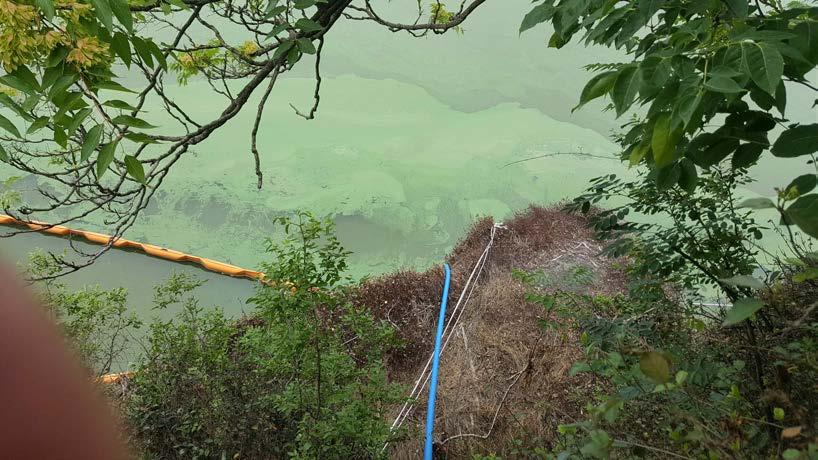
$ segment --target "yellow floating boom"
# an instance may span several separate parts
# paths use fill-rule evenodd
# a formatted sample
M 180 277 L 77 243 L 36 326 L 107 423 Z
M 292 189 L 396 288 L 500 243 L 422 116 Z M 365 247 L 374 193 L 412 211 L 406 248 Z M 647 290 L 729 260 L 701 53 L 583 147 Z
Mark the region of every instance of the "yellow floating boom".
M 7 215 L 0 214 L 0 225 L 6 225 L 25 226 L 35 231 L 62 236 L 79 236 L 90 242 L 102 245 L 106 245 L 110 243 L 112 247 L 136 249 L 141 251 L 148 255 L 176 262 L 187 262 L 197 264 L 208 270 L 230 276 L 265 281 L 265 275 L 261 272 L 242 268 L 226 263 L 187 254 L 177 251 L 153 245 L 120 238 L 113 239 L 111 243 L 113 236 L 87 231 L 76 230 L 63 226 L 33 221 L 28 222 L 19 220 Z
M 124 372 L 106 374 L 101 376 L 96 379 L 96 382 L 99 383 L 108 385 L 120 383 L 124 380 L 128 380 L 134 377 L 135 373 L 132 371 L 126 371 Z

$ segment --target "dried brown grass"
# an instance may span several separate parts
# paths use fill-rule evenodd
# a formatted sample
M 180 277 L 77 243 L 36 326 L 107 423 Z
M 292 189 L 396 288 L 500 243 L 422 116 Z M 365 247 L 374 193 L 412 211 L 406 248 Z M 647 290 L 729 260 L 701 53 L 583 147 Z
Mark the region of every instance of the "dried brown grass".
M 593 384 L 584 376 L 569 377 L 569 368 L 580 355 L 576 330 L 569 328 L 544 330 L 540 325 L 545 313 L 542 308 L 525 300 L 526 287 L 511 277 L 513 268 L 559 273 L 576 264 L 592 266 L 595 282 L 587 287 L 588 293 L 621 292 L 624 288 L 624 276 L 614 262 L 600 257 L 601 244 L 595 240 L 584 216 L 565 213 L 556 207 L 532 207 L 515 215 L 496 235 L 493 247 L 474 294 L 441 360 L 436 426 L 436 452 L 449 458 L 468 458 L 474 453 L 507 454 L 513 439 L 535 440 L 540 445 L 548 445 L 554 438 L 557 425 L 579 420 L 582 409 L 578 395 L 590 392 Z M 354 294 L 355 301 L 371 308 L 375 315 L 393 324 L 407 346 L 389 356 L 387 364 L 391 379 L 412 386 L 432 350 L 443 276 L 441 266 L 423 272 L 403 271 L 366 281 Z M 453 274 L 449 303 L 449 316 L 468 276 L 489 241 L 494 221 L 489 217 L 477 221 L 448 258 Z M 392 446 L 391 458 L 418 458 L 421 454 L 426 397 L 424 392 L 404 426 L 408 431 L 408 439 Z
M 537 439 L 546 444 L 554 438 L 556 425 L 578 419 L 581 408 L 572 397 L 583 384 L 579 378 L 567 375 L 571 365 L 581 353 L 575 345 L 575 335 L 571 330 L 565 333 L 547 332 L 539 327 L 539 321 L 546 319 L 542 309 L 525 301 L 525 287 L 511 278 L 509 273 L 495 268 L 474 298 L 455 332 L 441 362 L 437 409 L 436 435 L 438 452 L 452 458 L 465 458 L 474 453 L 502 452 L 515 439 Z M 417 458 L 424 422 L 425 395 L 417 403 L 417 409 L 404 425 L 410 432 L 409 440 L 395 447 L 393 458 Z

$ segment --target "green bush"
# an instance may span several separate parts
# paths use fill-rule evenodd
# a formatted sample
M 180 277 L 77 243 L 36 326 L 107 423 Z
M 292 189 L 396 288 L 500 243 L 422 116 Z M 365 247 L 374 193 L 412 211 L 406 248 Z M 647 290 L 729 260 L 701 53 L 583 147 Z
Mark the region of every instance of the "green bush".
M 664 297 L 661 283 L 640 277 L 646 272 L 643 252 L 631 252 L 628 270 L 632 277 L 627 295 L 591 296 L 568 291 L 543 290 L 536 274 L 517 273 L 517 277 L 531 286 L 527 299 L 556 314 L 543 327 L 559 329 L 578 326 L 584 358 L 573 365 L 570 374 L 593 374 L 598 392 L 586 405 L 587 419 L 559 426 L 557 440 L 546 449 L 524 451 L 527 458 L 694 458 L 698 459 L 757 458 L 818 459 L 818 444 L 813 440 L 818 427 L 815 415 L 818 404 L 818 343 L 815 338 L 818 326 L 811 318 L 816 286 L 781 282 L 774 291 L 778 297 L 767 299 L 768 316 L 751 318 L 755 335 L 746 334 L 749 328 L 725 328 L 719 318 L 706 317 L 700 307 Z M 784 316 L 777 313 L 784 304 L 791 310 Z
M 35 252 L 29 255 L 28 264 L 25 268 L 28 276 L 46 279 L 36 286 L 39 299 L 51 315 L 54 321 L 59 324 L 66 339 L 91 375 L 98 376 L 108 373 L 116 364 L 122 364 L 130 345 L 130 340 L 142 324 L 134 313 L 129 312 L 127 301 L 127 290 L 123 288 L 105 290 L 97 286 L 87 286 L 75 291 L 69 290 L 66 285 L 49 276 L 59 273 L 60 268 L 53 258 L 42 252 Z
M 174 320 L 152 324 L 146 359 L 137 372 L 127 403 L 127 414 L 135 446 L 151 458 L 376 458 L 390 433 L 386 420 L 387 410 L 400 399 L 400 389 L 388 384 L 381 357 L 394 343 L 393 330 L 374 320 L 368 313 L 346 302 L 343 272 L 347 253 L 340 247 L 329 221 L 319 221 L 306 214 L 299 214 L 295 220 L 280 220 L 286 235 L 280 244 L 269 243 L 268 249 L 274 261 L 262 267 L 271 281 L 260 285 L 255 296 L 247 301 L 257 307 L 251 317 L 235 322 L 218 311 L 204 311 L 190 294 L 198 283 L 186 277 L 176 277 L 156 291 L 157 306 L 181 305 L 181 312 Z

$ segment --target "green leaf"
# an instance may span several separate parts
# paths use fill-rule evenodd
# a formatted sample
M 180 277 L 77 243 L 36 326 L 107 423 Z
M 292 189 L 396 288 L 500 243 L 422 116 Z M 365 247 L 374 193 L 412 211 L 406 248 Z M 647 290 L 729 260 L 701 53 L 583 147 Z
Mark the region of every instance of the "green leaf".
M 36 119 L 31 124 L 27 130 L 27 134 L 34 133 L 39 130 L 46 126 L 50 120 L 49 117 L 41 116 Z
M 598 459 L 606 459 L 610 458 L 610 447 L 611 441 L 607 433 L 602 430 L 593 430 L 589 435 L 589 441 L 580 448 L 580 453 L 585 457 L 592 457 Z
M 580 373 L 589 372 L 593 371 L 588 363 L 582 362 L 575 362 L 571 367 L 569 371 L 569 376 L 574 376 Z
M 53 19 L 55 12 L 54 4 L 52 0 L 36 0 L 37 5 L 43 12 L 46 18 L 49 20 Z
M 82 99 L 82 93 L 77 91 L 78 92 L 65 92 L 61 93 L 53 99 L 54 104 L 58 106 L 59 109 L 53 118 L 56 120 L 60 119 L 65 113 L 72 110 L 76 110 L 82 107 L 86 107 L 87 103 Z
M 811 124 L 809 125 L 800 125 L 789 129 L 783 132 L 774 143 L 771 151 L 775 156 L 788 158 L 800 156 L 818 152 L 818 124 Z
M 103 125 L 99 124 L 91 128 L 86 135 L 81 148 L 81 153 L 80 160 L 85 161 L 90 157 L 99 144 L 103 133 Z
M 0 93 L 0 103 L 6 106 L 13 111 L 19 116 L 27 121 L 32 121 L 33 117 L 28 114 L 25 109 L 15 102 L 12 98 L 5 94 Z
M 126 168 L 127 173 L 133 178 L 137 181 L 144 184 L 145 182 L 145 175 L 143 166 L 138 159 L 131 155 L 127 155 L 124 157 L 124 161 Z
M 810 267 L 800 272 L 796 273 L 792 276 L 792 280 L 797 283 L 803 282 L 805 281 L 818 279 L 818 268 Z
M 41 89 L 44 91 L 51 87 L 59 78 L 63 76 L 63 65 L 56 65 L 58 66 L 48 68 L 44 71 L 42 79 L 42 84 Z
M 670 379 L 670 362 L 663 354 L 651 351 L 651 352 L 642 353 L 640 356 L 640 370 L 648 377 L 655 382 L 659 384 L 667 383 Z
M 63 75 L 52 85 L 48 93 L 48 100 L 55 100 L 58 96 L 69 88 L 73 83 L 77 81 L 77 75 Z
M 113 36 L 110 45 L 115 54 L 122 60 L 126 67 L 130 68 L 132 56 L 131 54 L 130 43 L 127 36 L 121 32 L 116 32 Z
M 69 53 L 70 50 L 66 47 L 61 45 L 58 45 L 51 51 L 46 61 L 46 67 L 51 68 L 56 66 L 63 62 L 65 58 Z M 45 76 L 43 79 L 43 89 L 45 89 Z
M 111 7 L 108 0 L 90 0 L 95 12 L 96 17 L 99 19 L 108 30 L 113 30 L 112 12 Z
M 754 143 L 746 143 L 740 145 L 733 154 L 732 161 L 732 168 L 745 168 L 754 164 L 760 157 L 764 149 L 764 146 Z
M 730 310 L 726 313 L 724 323 L 723 321 L 723 326 L 728 326 L 737 324 L 749 318 L 756 312 L 761 309 L 764 305 L 760 300 L 753 298 L 743 298 L 736 301 Z
M 9 158 L 8 159 L 8 155 L 1 143 L 0 145 L 0 161 L 5 162 L 7 162 Z
M 657 167 L 662 167 L 669 164 L 675 159 L 676 147 L 681 135 L 680 129 L 672 131 L 672 115 L 666 112 L 659 115 L 654 125 L 651 141 L 651 146 L 653 153 L 653 157 Z
M 286 30 L 290 27 L 290 25 L 286 23 L 282 23 L 274 26 L 269 35 L 270 37 L 274 37 Z
M 315 5 L 317 3 L 316 0 L 296 0 L 293 2 L 293 6 L 297 9 L 305 9 Z
M 771 42 L 777 42 L 795 37 L 795 34 L 786 31 L 778 30 L 759 30 L 755 28 L 737 27 L 730 35 L 731 38 L 737 42 L 746 40 L 762 42 L 762 41 Z
M 129 33 L 133 33 L 133 18 L 127 0 L 109 0 L 111 8 L 118 21 L 122 24 Z
M 105 173 L 112 162 L 114 158 L 117 145 L 118 141 L 114 141 L 104 145 L 100 150 L 96 163 L 96 172 L 99 180 Z
M 710 77 L 704 85 L 709 90 L 716 92 L 729 94 L 732 93 L 738 93 L 744 90 L 736 81 L 731 78 L 715 75 Z
M 20 133 L 14 124 L 7 118 L 0 114 L 0 128 L 4 129 L 19 139 L 21 137 Z
M 148 49 L 150 53 L 156 60 L 159 64 L 162 69 L 167 69 L 167 64 L 165 56 L 161 49 L 159 47 L 154 41 L 150 39 L 146 39 L 144 42 Z
M 288 65 L 292 66 L 293 65 L 301 59 L 302 53 L 299 51 L 297 47 L 292 47 L 287 54 L 287 61 Z
M 683 129 L 689 125 L 694 114 L 701 103 L 702 99 L 702 92 L 697 89 L 693 92 L 687 93 L 681 97 L 674 108 L 673 121 L 675 127 L 681 120 L 680 128 Z
M 791 448 L 784 450 L 781 455 L 783 460 L 797 460 L 801 458 L 802 458 L 801 453 L 799 450 Z
M 536 6 L 525 15 L 519 28 L 519 34 L 530 29 L 539 24 L 549 20 L 553 17 L 555 9 L 550 1 L 545 1 L 545 2 Z
M 128 115 L 120 115 L 113 118 L 112 121 L 117 124 L 120 124 L 136 128 L 143 129 L 147 129 L 156 128 L 156 126 L 152 125 L 145 121 L 141 119 Z
M 742 56 L 741 64 L 744 71 L 751 76 L 752 80 L 762 89 L 774 96 L 778 85 L 781 80 L 784 68 L 784 61 L 779 51 L 772 45 L 764 42 L 758 43 L 751 41 L 744 41 L 740 44 Z
M 812 191 L 818 184 L 818 177 L 814 174 L 806 174 L 798 177 L 791 182 L 785 189 L 785 196 L 788 196 L 792 193 L 797 193 L 797 195 L 804 195 Z
M 288 40 L 281 43 L 278 47 L 274 53 L 273 57 L 274 61 L 289 52 L 291 48 L 295 45 L 295 42 L 291 40 Z
M 711 133 L 703 133 L 695 137 L 686 147 L 688 156 L 699 166 L 704 168 L 708 168 L 719 163 L 739 147 L 739 140 L 733 136 L 726 136 L 724 132 L 718 132 Z
M 791 205 L 786 210 L 786 215 L 789 220 L 796 225 L 803 231 L 814 238 L 818 238 L 818 194 L 808 194 L 800 197 Z
M 268 10 L 265 16 L 265 19 L 269 19 L 282 13 L 287 11 L 287 7 L 282 5 L 282 6 L 274 7 Z M 282 30 L 287 28 L 290 24 L 280 24 L 274 27 L 273 31 L 277 30 L 278 26 L 283 26 Z M 272 36 L 277 35 L 278 32 L 274 33 L 271 33 Z
M 107 101 L 103 102 L 102 105 L 118 109 L 127 110 L 133 111 L 138 109 L 126 102 L 121 100 L 114 99 Z
M 276 8 L 279 2 L 279 0 L 268 0 L 267 6 L 266 6 L 265 10 L 265 14 L 269 13 L 272 9 Z M 266 17 L 269 18 L 269 17 L 270 16 Z
M 28 95 L 22 104 L 22 108 L 27 111 L 30 111 L 34 109 L 40 101 L 40 95 Z
M 818 64 L 818 21 L 814 20 L 806 20 L 799 23 L 794 27 L 793 32 L 797 35 L 790 41 L 790 45 L 802 54 L 806 60 L 813 64 Z
M 316 54 L 316 49 L 314 45 L 310 39 L 304 38 L 298 38 L 297 41 L 297 46 L 299 50 L 303 53 L 308 54 Z
M 786 107 L 786 103 L 787 99 L 786 94 L 786 87 L 783 79 L 779 84 L 776 91 L 775 98 L 775 107 L 783 117 Z
M 108 80 L 109 81 L 103 81 L 95 83 L 95 88 L 100 89 L 104 89 L 109 90 L 126 92 L 135 93 L 135 91 L 129 89 L 116 82 Z
M 295 27 L 306 33 L 308 33 L 322 30 L 324 28 L 320 24 L 310 19 L 306 18 L 301 18 L 295 23 Z
M 9 75 L 14 78 L 15 78 L 21 82 L 30 91 L 36 92 L 41 89 L 39 84 L 38 84 L 36 75 L 25 65 L 20 65 Z
M 663 89 L 673 70 L 670 59 L 664 57 L 648 56 L 639 65 L 640 71 L 642 75 L 642 85 L 639 90 L 640 95 L 644 100 L 654 96 Z
M 71 119 L 69 123 L 66 127 L 68 136 L 72 135 L 84 120 L 87 117 L 92 113 L 92 109 L 88 108 L 84 108 L 76 112 L 76 113 Z
M 698 173 L 695 165 L 689 158 L 682 158 L 679 163 L 680 170 L 680 174 L 678 182 L 679 186 L 688 193 L 694 193 L 698 180 Z
M 141 39 L 142 38 L 136 36 L 132 36 L 131 41 L 135 50 L 137 54 L 144 63 L 150 68 L 154 68 L 153 58 L 153 54 L 150 49 L 145 40 Z
M 611 91 L 616 80 L 617 72 L 613 71 L 609 71 L 598 74 L 591 78 L 582 90 L 579 103 L 572 109 L 572 112 L 578 109 L 590 101 L 606 94 Z
M 675 163 L 661 168 L 656 175 L 656 179 L 657 189 L 661 191 L 668 190 L 678 183 L 681 173 L 678 164 Z
M 768 198 L 760 197 L 758 198 L 753 198 L 745 200 L 738 204 L 736 208 L 764 209 L 775 208 L 775 203 Z
M 643 142 L 638 145 L 632 149 L 629 158 L 629 166 L 632 167 L 638 165 L 650 150 L 650 144 Z
M 742 19 L 747 17 L 749 9 L 749 5 L 747 0 L 725 0 L 725 4 L 726 4 L 731 15 L 732 16 L 739 19 Z
M 0 83 L 23 92 L 27 94 L 33 94 L 37 92 L 39 88 L 34 88 L 30 86 L 23 81 L 19 78 L 13 75 L 8 74 L 0 77 Z
M 746 287 L 754 289 L 764 289 L 766 286 L 758 279 L 748 275 L 739 275 L 728 278 L 721 279 L 721 281 L 725 283 L 730 285 L 737 286 Z
M 619 71 L 614 84 L 611 95 L 616 109 L 617 116 L 621 116 L 633 104 L 641 84 L 641 74 L 635 65 L 631 65 L 626 67 Z
M 188 5 L 182 0 L 169 0 L 170 4 L 179 8 L 183 10 L 188 10 L 190 9 Z
M 54 137 L 54 141 L 63 148 L 67 147 L 68 138 L 66 132 L 61 128 L 55 127 L 53 131 Z

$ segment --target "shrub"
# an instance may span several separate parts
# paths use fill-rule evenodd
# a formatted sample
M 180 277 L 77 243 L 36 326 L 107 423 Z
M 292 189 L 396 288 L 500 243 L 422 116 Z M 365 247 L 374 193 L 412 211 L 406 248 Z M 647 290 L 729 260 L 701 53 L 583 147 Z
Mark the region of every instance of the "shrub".
M 58 272 L 60 268 L 54 259 L 42 252 L 35 252 L 30 254 L 26 272 L 33 277 L 46 279 L 38 286 L 39 299 L 61 329 L 67 341 L 92 376 L 98 376 L 108 373 L 115 364 L 122 364 L 125 352 L 129 350 L 129 340 L 142 324 L 136 316 L 128 311 L 127 298 L 127 290 L 123 288 L 105 290 L 97 286 L 87 286 L 75 291 L 70 290 L 66 285 L 49 276 Z
M 818 446 L 813 439 L 818 428 L 814 414 L 818 403 L 816 325 L 811 316 L 816 292 L 814 286 L 780 287 L 777 291 L 780 298 L 769 300 L 768 324 L 760 318 L 752 320 L 759 333 L 750 337 L 744 329 L 724 328 L 719 317 L 703 315 L 704 309 L 664 296 L 661 282 L 632 277 L 628 296 L 591 296 L 568 291 L 544 292 L 538 284 L 538 275 L 517 273 L 530 287 L 529 299 L 562 319 L 541 324 L 550 328 L 580 327 L 584 359 L 573 364 L 570 375 L 589 374 L 603 382 L 596 397 L 586 404 L 587 419 L 559 426 L 558 441 L 532 458 L 647 458 L 672 456 L 682 458 L 771 458 L 780 454 L 789 459 L 818 459 Z M 633 277 L 645 273 L 643 253 L 631 253 L 629 272 Z M 784 317 L 777 313 L 785 304 L 791 309 Z
M 136 374 L 127 412 L 136 445 L 150 456 L 166 458 L 285 458 L 379 458 L 381 448 L 390 435 L 385 412 L 401 398 L 397 387 L 388 384 L 381 358 L 394 342 L 393 330 L 376 321 L 365 311 L 347 303 L 343 273 L 346 254 L 334 236 L 332 224 L 301 213 L 294 219 L 280 219 L 286 238 L 279 244 L 268 241 L 268 251 L 275 261 L 262 266 L 269 279 L 248 302 L 257 307 L 252 317 L 235 323 L 218 311 L 205 312 L 189 293 L 198 284 L 186 277 L 177 277 L 157 290 L 157 306 L 182 305 L 181 314 L 174 320 L 152 324 L 146 361 Z

